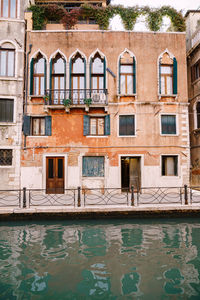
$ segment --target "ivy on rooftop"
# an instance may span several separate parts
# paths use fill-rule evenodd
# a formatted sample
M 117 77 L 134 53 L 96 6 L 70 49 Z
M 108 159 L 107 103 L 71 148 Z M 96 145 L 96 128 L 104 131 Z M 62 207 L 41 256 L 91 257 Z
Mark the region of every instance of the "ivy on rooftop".
M 160 8 L 151 8 L 147 6 L 143 7 L 135 6 L 126 8 L 120 5 L 116 6 L 99 7 L 86 4 L 82 5 L 80 8 L 74 9 L 68 12 L 62 5 L 48 4 L 50 5 L 31 5 L 29 9 L 33 12 L 33 30 L 39 30 L 43 29 L 45 24 L 46 24 L 50 21 L 54 21 L 62 23 L 68 29 L 72 29 L 77 23 L 79 19 L 94 19 L 101 29 L 106 30 L 108 29 L 110 20 L 116 15 L 120 15 L 125 29 L 130 31 L 134 29 L 138 16 L 145 16 L 146 18 L 147 27 L 152 31 L 159 31 L 161 27 L 163 17 L 166 16 L 170 18 L 172 26 L 168 30 L 173 31 L 184 32 L 186 28 L 184 18 L 180 12 L 169 6 L 163 6 Z

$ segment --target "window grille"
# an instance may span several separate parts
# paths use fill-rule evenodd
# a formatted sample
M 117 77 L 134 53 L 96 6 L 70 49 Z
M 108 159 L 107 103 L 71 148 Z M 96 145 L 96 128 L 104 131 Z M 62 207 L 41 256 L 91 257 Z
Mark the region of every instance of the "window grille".
M 12 165 L 12 150 L 8 149 L 0 149 L 0 166 L 8 166 Z

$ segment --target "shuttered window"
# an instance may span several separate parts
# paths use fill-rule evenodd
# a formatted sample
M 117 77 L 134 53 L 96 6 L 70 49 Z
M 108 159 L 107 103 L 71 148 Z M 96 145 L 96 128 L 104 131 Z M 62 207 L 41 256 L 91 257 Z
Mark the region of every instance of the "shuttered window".
M 52 120 L 51 116 L 39 117 L 24 116 L 23 127 L 23 129 L 24 135 L 29 136 L 31 135 L 36 136 L 51 136 L 52 134 Z
M 178 156 L 162 156 L 162 176 L 178 176 Z
M 83 135 L 85 136 L 90 135 L 99 136 L 110 135 L 110 115 L 102 116 L 104 117 L 92 116 L 84 115 L 84 122 Z
M 163 95 L 176 95 L 178 87 L 177 86 L 177 61 L 175 57 L 172 60 L 169 58 L 167 63 L 163 63 L 162 60 L 163 59 L 160 59 L 159 64 L 159 93 Z M 171 63 L 170 62 L 170 61 L 169 60 L 171 60 Z
M 162 115 L 161 118 L 161 133 L 164 134 L 170 134 L 175 135 L 176 133 L 176 116 L 174 115 Z
M 10 149 L 0 149 L 0 166 L 8 166 L 12 165 L 12 150 Z
M 134 136 L 135 134 L 135 116 L 133 115 L 125 115 L 123 116 L 119 116 L 119 135 L 122 136 Z
M 14 100 L 12 99 L 0 99 L 0 122 L 13 122 L 13 116 Z
M 197 113 L 197 128 L 199 128 L 200 130 L 200 102 L 198 102 L 197 105 L 196 109 Z
M 83 161 L 82 174 L 84 177 L 104 177 L 104 157 L 98 156 L 100 157 L 94 156 L 85 156 L 87 157 L 83 157 Z

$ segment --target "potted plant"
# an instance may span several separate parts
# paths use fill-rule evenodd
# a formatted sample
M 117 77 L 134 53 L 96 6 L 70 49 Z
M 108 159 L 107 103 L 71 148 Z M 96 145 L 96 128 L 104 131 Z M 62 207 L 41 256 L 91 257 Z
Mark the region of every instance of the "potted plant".
M 43 98 L 45 103 L 45 105 L 47 105 L 49 101 L 50 98 L 49 95 L 45 95 Z
M 64 99 L 63 102 L 64 107 L 65 105 L 65 111 L 68 112 L 69 112 L 71 103 L 71 99 L 67 98 L 69 99 Z
M 86 106 L 86 111 L 89 111 L 89 107 L 92 102 L 92 98 L 86 98 L 84 99 L 84 103 Z

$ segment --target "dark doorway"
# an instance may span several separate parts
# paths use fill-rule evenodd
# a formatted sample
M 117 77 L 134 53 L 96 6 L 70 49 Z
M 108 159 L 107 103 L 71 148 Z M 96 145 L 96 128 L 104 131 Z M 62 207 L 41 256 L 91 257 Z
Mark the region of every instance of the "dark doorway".
M 64 157 L 49 157 L 47 158 L 46 159 L 46 193 L 49 194 L 63 194 L 64 192 Z
M 133 185 L 135 190 L 140 190 L 141 184 L 141 172 L 140 161 L 141 161 L 140 157 L 122 157 L 121 160 L 121 180 L 122 190 L 123 188 L 125 189 L 129 188 L 130 189 Z

